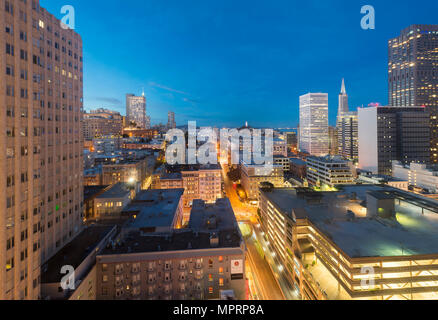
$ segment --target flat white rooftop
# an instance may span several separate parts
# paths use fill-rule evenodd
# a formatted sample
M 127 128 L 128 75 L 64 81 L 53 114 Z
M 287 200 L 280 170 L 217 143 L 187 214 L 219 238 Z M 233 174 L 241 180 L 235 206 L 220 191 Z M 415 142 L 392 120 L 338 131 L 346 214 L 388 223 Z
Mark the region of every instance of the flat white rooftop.
M 344 186 L 340 192 L 304 192 L 300 195 L 293 189 L 275 189 L 270 192 L 262 192 L 278 209 L 292 217 L 292 210 L 296 211 L 298 220 L 306 218 L 351 258 L 404 256 L 438 254 L 438 202 L 436 201 L 388 187 L 361 185 L 354 186 Z M 383 197 L 395 197 L 396 218 L 392 219 L 374 218 L 367 218 L 367 205 L 366 201 L 368 192 L 376 192 Z M 347 215 L 348 211 L 354 212 L 356 219 L 350 219 Z

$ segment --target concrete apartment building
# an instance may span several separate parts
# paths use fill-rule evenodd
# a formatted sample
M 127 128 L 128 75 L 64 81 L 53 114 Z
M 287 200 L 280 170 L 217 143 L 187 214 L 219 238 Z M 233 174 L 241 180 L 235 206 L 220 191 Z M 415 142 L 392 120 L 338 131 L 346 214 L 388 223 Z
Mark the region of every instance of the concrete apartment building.
M 358 108 L 359 168 L 363 170 L 372 172 L 376 174 L 388 175 L 392 176 L 392 161 L 396 160 L 400 161 L 404 164 L 409 164 L 413 162 L 424 164 L 430 164 L 430 116 L 425 107 L 378 107 Z
M 213 203 L 218 199 L 223 197 L 222 186 L 222 171 L 220 165 L 180 165 L 176 166 L 168 166 L 168 172 L 163 172 L 155 177 L 155 181 L 153 183 L 153 187 L 157 189 L 166 189 L 181 188 L 185 189 L 183 203 L 184 201 L 184 207 L 191 207 L 194 200 L 197 199 L 203 200 L 209 203 Z
M 120 136 L 122 133 L 123 125 L 123 121 L 122 117 L 119 112 L 109 110 L 100 108 L 102 109 L 92 110 L 88 113 L 84 112 L 83 117 L 83 124 L 84 140 L 91 140 L 97 137 L 108 136 Z
M 323 156 L 329 154 L 328 104 L 328 94 L 322 93 L 310 93 L 300 97 L 300 107 L 299 148 L 300 152 L 309 153 L 310 155 Z
M 189 224 L 187 228 L 151 236 L 141 230 L 141 223 L 136 227 L 140 229 L 130 228 L 129 232 L 122 232 L 113 243 L 99 254 L 96 261 L 97 299 L 104 300 L 138 300 L 142 299 L 155 300 L 200 300 L 219 299 L 224 291 L 232 290 L 237 299 L 245 299 L 246 294 L 245 273 L 245 245 L 232 208 L 228 199 L 220 199 L 214 204 L 207 204 L 200 200 L 195 201 Z
M 290 160 L 289 158 L 282 155 L 274 155 L 273 160 L 274 160 L 274 164 L 282 166 L 283 170 L 283 172 L 289 172 L 290 170 Z
M 287 141 L 282 139 L 274 139 L 273 142 L 273 155 L 276 156 L 281 156 L 286 157 L 288 156 Z M 263 149 L 264 151 L 264 146 Z
M 105 136 L 104 136 L 97 138 L 93 138 L 93 152 L 95 155 L 106 156 L 115 155 L 121 148 L 123 144 L 123 140 L 119 137 Z
M 317 192 L 307 189 L 275 189 L 268 192 L 262 191 L 260 206 L 262 218 L 262 226 L 271 247 L 277 255 L 292 286 L 297 289 L 304 300 L 392 300 L 438 300 L 438 248 L 437 221 L 438 202 L 410 193 L 387 187 L 361 185 L 363 186 L 344 186 L 340 192 Z
M 388 60 L 389 58 L 388 70 L 389 104 L 395 106 L 426 106 L 431 115 L 430 122 L 431 144 L 430 149 L 431 163 L 438 163 L 438 77 L 436 76 L 438 72 L 438 66 L 436 62 L 438 58 L 438 25 L 411 25 L 400 32 L 399 36 L 388 41 Z
M 325 185 L 331 187 L 338 185 L 354 184 L 355 176 L 353 164 L 349 161 L 344 160 L 339 156 L 328 156 L 324 157 L 307 157 L 307 180 L 314 186 L 318 185 L 321 186 Z
M 136 191 L 134 186 L 124 183 L 120 182 L 106 188 L 105 191 L 94 197 L 93 205 L 94 209 L 93 211 L 94 215 L 90 218 L 94 220 L 116 219 L 120 218 L 123 210 L 129 205 L 136 195 Z
M 126 113 L 127 119 L 129 123 L 135 123 L 137 128 L 144 129 L 151 129 L 146 127 L 146 98 L 143 92 L 143 96 L 136 96 L 133 94 L 126 94 Z
M 60 21 L 39 5 L 39 1 L 17 1 L 7 0 L 2 2 L 0 13 L 1 46 L 0 63 L 3 69 L 0 79 L 0 100 L 4 110 L 0 115 L 0 147 L 3 151 L 0 156 L 0 181 L 5 184 L 1 189 L 3 194 L 0 198 L 0 244 L 0 265 L 0 300 L 18 299 L 37 299 L 40 295 L 40 266 L 81 232 L 83 191 L 82 184 L 82 169 L 83 165 L 82 150 L 83 142 L 81 121 L 83 90 L 83 65 L 81 36 L 72 30 L 61 28 Z
M 247 164 L 242 160 L 240 165 L 241 177 L 241 184 L 246 193 L 248 200 L 258 200 L 259 196 L 259 188 L 260 184 L 264 182 L 268 182 L 274 185 L 274 187 L 284 187 L 284 182 L 283 165 L 273 165 L 271 170 L 267 170 L 264 165 Z
M 115 163 L 105 164 L 102 165 L 102 185 L 110 185 L 115 184 L 121 182 L 125 183 L 138 184 L 141 186 L 145 183 L 147 178 L 153 173 L 150 170 L 149 161 L 152 160 L 148 157 L 144 157 L 143 159 L 131 160 L 117 160 Z
M 432 194 L 438 194 L 438 168 L 436 165 L 428 167 L 424 164 L 413 163 L 410 165 L 404 165 L 398 161 L 394 161 L 393 164 L 393 172 L 392 170 L 393 177 L 401 179 L 408 181 L 410 186 L 412 186 L 423 189 L 428 192 Z

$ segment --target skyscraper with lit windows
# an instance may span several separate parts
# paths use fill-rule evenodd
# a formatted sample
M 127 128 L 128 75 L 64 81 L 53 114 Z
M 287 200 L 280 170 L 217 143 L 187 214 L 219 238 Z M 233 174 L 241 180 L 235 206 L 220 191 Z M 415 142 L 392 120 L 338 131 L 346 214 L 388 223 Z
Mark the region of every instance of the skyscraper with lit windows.
M 300 97 L 300 135 L 299 148 L 301 152 L 305 152 L 317 156 L 326 156 L 329 152 L 329 139 L 328 116 L 328 94 L 324 93 L 309 93 Z
M 389 94 L 389 106 L 438 106 L 438 25 L 414 25 L 402 30 L 400 36 L 393 39 L 389 40 L 389 62 L 388 66 Z
M 430 128 L 431 126 L 431 146 L 430 151 L 432 163 L 438 163 L 438 25 L 412 25 L 401 31 L 401 35 L 396 38 L 389 40 L 389 62 L 388 66 L 389 94 L 389 105 L 396 106 L 425 106 L 429 109 L 431 117 Z

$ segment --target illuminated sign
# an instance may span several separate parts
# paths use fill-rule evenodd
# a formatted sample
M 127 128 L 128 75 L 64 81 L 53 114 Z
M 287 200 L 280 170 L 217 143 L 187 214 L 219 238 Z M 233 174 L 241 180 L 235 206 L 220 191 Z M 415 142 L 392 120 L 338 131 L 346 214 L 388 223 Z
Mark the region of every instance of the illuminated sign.
M 231 275 L 243 275 L 243 260 L 232 260 L 231 263 Z

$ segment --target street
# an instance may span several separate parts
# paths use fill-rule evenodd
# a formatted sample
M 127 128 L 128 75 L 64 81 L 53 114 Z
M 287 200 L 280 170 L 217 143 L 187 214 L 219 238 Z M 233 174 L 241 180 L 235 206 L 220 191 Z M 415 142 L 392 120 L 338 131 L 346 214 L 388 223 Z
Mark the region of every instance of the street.
M 263 250 L 256 235 L 254 226 L 258 225 L 257 212 L 257 208 L 241 202 L 238 197 L 236 191 L 233 187 L 233 182 L 227 177 L 228 167 L 223 165 L 224 188 L 227 196 L 229 198 L 237 219 L 241 223 L 249 224 L 250 234 L 244 238 L 247 246 L 247 271 L 249 282 L 249 288 L 251 292 L 251 296 L 255 299 L 262 300 L 284 300 L 286 299 L 279 285 L 279 281 L 272 271 L 270 265 L 264 258 Z

